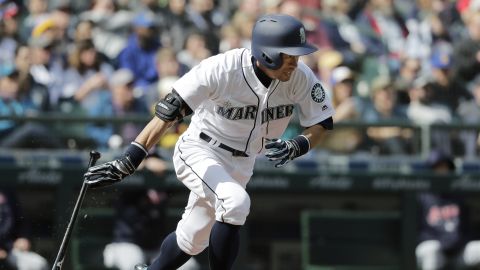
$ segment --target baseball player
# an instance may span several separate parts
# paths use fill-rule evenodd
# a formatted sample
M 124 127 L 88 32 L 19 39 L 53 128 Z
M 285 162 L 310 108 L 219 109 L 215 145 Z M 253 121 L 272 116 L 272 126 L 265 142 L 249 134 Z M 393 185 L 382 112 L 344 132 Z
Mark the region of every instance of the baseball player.
M 147 155 L 148 149 L 155 145 L 164 132 L 177 121 L 193 113 L 189 127 L 178 139 L 173 156 L 173 161 L 177 177 L 190 191 L 188 203 L 175 231 L 166 237 L 162 245 L 159 256 L 151 265 L 136 265 L 136 270 L 157 270 L 176 269 L 209 246 L 209 263 L 212 270 L 231 270 L 239 248 L 239 230 L 246 220 L 250 207 L 250 199 L 245 189 L 253 171 L 256 156 L 263 153 L 279 167 L 304 154 L 317 145 L 323 133 L 333 128 L 332 117 L 334 110 L 325 90 L 313 72 L 299 60 L 299 56 L 316 52 L 316 48 L 306 42 L 305 29 L 301 22 L 289 15 L 271 14 L 259 18 L 252 30 L 252 49 L 236 49 L 205 59 L 173 84 L 172 91 L 156 105 L 155 117 L 149 122 L 127 149 L 121 158 L 90 168 L 85 175 L 87 183 L 94 188 L 113 184 L 132 174 Z M 302 134 L 287 140 L 280 139 L 294 113 L 295 107 L 300 123 L 305 128 Z

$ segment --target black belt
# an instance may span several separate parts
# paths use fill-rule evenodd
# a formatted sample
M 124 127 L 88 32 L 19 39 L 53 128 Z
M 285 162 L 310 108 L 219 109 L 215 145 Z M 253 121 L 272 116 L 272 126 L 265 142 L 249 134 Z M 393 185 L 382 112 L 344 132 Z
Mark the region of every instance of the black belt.
M 233 157 L 234 156 L 248 157 L 248 155 L 244 152 L 230 147 L 222 143 L 221 143 L 217 146 L 232 153 Z M 200 134 L 200 138 L 208 143 L 214 139 L 210 137 L 210 136 L 202 132 Z

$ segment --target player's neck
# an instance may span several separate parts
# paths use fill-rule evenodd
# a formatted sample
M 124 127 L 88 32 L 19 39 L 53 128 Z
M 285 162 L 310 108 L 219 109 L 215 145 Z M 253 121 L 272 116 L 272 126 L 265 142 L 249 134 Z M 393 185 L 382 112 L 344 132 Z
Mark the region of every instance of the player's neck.
M 252 62 L 254 71 L 256 76 L 265 87 L 268 88 L 270 85 L 273 79 L 268 76 L 264 71 L 262 71 L 258 65 L 257 61 L 253 56 L 252 58 Z

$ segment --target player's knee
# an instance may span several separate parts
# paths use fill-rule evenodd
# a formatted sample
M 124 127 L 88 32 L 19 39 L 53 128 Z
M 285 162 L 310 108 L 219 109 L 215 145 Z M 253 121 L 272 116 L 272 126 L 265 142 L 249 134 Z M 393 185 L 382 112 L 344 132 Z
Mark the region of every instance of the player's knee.
M 464 264 L 470 267 L 476 266 L 480 266 L 480 240 L 476 240 L 468 242 L 465 248 L 463 256 Z
M 192 238 L 194 239 L 190 239 L 184 234 L 185 233 L 177 228 L 176 233 L 176 237 L 177 243 L 180 249 L 184 252 L 188 254 L 193 256 L 197 255 L 203 251 L 207 246 L 208 248 L 208 240 L 204 241 L 198 241 L 198 239 Z
M 418 264 L 420 265 L 422 269 L 438 269 L 443 266 L 445 262 L 445 258 L 441 250 L 441 245 L 439 241 L 435 240 L 429 240 L 422 242 L 417 246 L 416 251 L 415 250 Z
M 247 192 L 239 185 L 234 184 L 230 183 L 224 183 L 222 188 L 224 189 L 219 193 L 218 198 L 216 204 L 216 219 L 223 222 L 235 225 L 243 225 L 245 222 L 250 210 L 250 198 Z

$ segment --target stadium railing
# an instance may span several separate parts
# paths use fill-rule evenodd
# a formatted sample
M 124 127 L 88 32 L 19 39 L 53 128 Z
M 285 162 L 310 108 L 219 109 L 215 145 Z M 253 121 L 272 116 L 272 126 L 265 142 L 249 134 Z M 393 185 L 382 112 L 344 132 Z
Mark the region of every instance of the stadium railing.
M 471 132 L 475 135 L 480 129 L 480 125 L 446 124 L 442 125 L 422 126 L 405 123 L 386 122 L 373 124 L 359 123 L 338 123 L 334 130 L 349 130 L 360 131 L 365 135 L 368 129 L 374 127 L 395 127 L 407 130 L 406 134 L 411 147 L 407 154 L 381 153 L 375 150 L 374 144 L 360 145 L 351 152 L 336 152 L 320 147 L 307 155 L 296 160 L 289 166 L 282 170 L 273 170 L 271 163 L 259 156 L 256 171 L 248 187 L 250 193 L 257 193 L 256 197 L 268 194 L 306 194 L 338 194 L 339 198 L 348 194 L 385 194 L 400 198 L 400 204 L 397 209 L 402 215 L 402 236 L 408 245 L 403 247 L 411 251 L 413 242 L 414 228 L 406 221 L 412 221 L 416 210 L 412 197 L 414 193 L 428 190 L 461 192 L 471 194 L 480 193 L 480 166 L 477 157 L 464 157 L 465 148 L 454 148 L 457 154 L 455 161 L 459 168 L 456 175 L 442 177 L 432 175 L 425 169 L 425 158 L 432 147 L 432 133 L 438 131 L 444 133 L 454 143 L 460 141 L 462 132 Z M 0 149 L 0 169 L 2 173 L 1 187 L 9 187 L 21 191 L 29 191 L 28 196 L 35 191 L 45 191 L 56 196 L 52 200 L 52 210 L 55 227 L 50 224 L 43 224 L 48 233 L 42 232 L 44 238 L 55 238 L 54 228 L 61 230 L 70 213 L 71 201 L 76 196 L 88 159 L 88 151 L 96 146 L 91 143 L 75 148 L 55 149 Z M 59 115 L 43 115 L 24 117 L 0 117 L 0 121 L 9 120 L 20 122 L 40 122 L 57 128 L 52 130 L 64 131 L 73 125 L 81 126 L 88 123 L 111 123 L 118 125 L 128 122 L 145 123 L 149 122 L 150 116 L 128 116 L 120 118 Z M 131 176 L 129 180 L 121 183 L 114 189 L 131 188 L 142 186 L 153 186 L 162 187 L 171 192 L 186 192 L 170 169 L 160 182 L 158 177 L 147 171 L 142 171 Z M 101 208 L 108 207 L 108 202 L 102 199 L 109 192 L 99 191 L 90 194 L 87 200 L 92 203 L 86 207 Z M 104 151 L 101 162 L 110 159 L 121 152 L 121 149 Z M 313 213 L 318 209 L 300 201 L 301 211 Z M 81 264 L 78 255 L 74 249 L 72 258 L 77 264 Z M 412 258 L 407 256 L 401 259 L 407 265 L 412 265 Z M 291 133 L 298 131 L 299 127 L 293 125 Z M 72 133 L 65 132 L 67 139 Z M 50 244 L 54 245 L 55 240 L 50 240 Z M 79 248 L 75 243 L 71 248 Z M 45 251 L 53 248 L 46 246 Z M 167 153 L 172 150 L 164 149 Z

